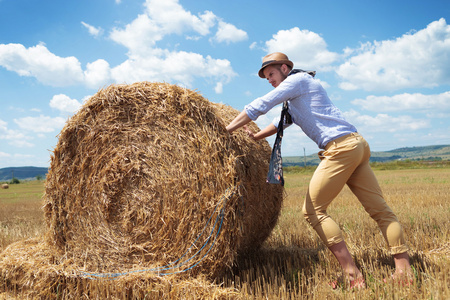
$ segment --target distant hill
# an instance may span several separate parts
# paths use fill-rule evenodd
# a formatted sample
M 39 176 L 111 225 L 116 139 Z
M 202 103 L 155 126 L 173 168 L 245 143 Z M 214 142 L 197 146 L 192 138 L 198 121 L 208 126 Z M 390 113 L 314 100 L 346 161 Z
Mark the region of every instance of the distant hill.
M 407 160 L 405 159 L 413 160 L 450 160 L 450 145 L 437 145 L 435 146 L 411 147 L 400 148 L 388 151 L 378 152 L 372 152 L 370 162 L 386 162 L 396 160 Z M 36 167 L 9 167 L 0 169 L 0 181 L 10 181 L 14 175 L 14 177 L 20 180 L 37 178 L 35 177 L 38 176 L 44 178 L 48 172 L 48 168 Z M 306 165 L 319 165 L 319 160 L 317 154 L 313 154 L 305 157 L 301 156 L 295 156 L 283 157 L 283 166 L 304 166 L 306 160 Z
M 372 161 L 377 161 L 396 160 L 400 159 L 421 160 L 450 160 L 450 145 L 433 145 L 435 146 L 412 147 L 408 147 L 400 148 L 393 150 L 382 152 L 372 152 Z M 394 159 L 389 159 L 391 157 Z
M 414 160 L 450 160 L 450 145 L 433 145 L 435 146 L 408 147 L 400 148 L 388 151 L 376 152 L 371 152 L 370 162 L 386 162 L 396 160 L 407 160 L 405 159 Z M 283 157 L 283 166 L 304 166 L 306 161 L 306 165 L 318 165 L 320 161 L 316 153 L 305 157 L 300 156 Z
M 46 174 L 47 174 L 48 170 L 47 168 L 39 167 L 34 167 L 28 166 L 30 167 L 13 167 L 1 168 L 0 171 L 0 181 L 8 181 L 12 180 L 13 177 L 18 179 L 20 180 L 36 178 L 38 176 L 45 178 Z

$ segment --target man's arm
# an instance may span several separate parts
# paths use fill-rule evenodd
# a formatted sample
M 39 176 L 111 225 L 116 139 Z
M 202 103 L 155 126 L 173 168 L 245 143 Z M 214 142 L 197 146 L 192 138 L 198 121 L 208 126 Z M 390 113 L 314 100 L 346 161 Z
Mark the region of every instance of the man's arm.
M 226 128 L 229 133 L 231 133 L 236 130 L 243 126 L 246 131 L 249 135 L 249 136 L 255 140 L 259 140 L 277 133 L 277 129 L 273 123 L 272 123 L 262 130 L 255 134 L 246 126 L 251 120 L 248 116 L 245 111 L 242 111 Z
M 273 123 L 272 123 L 267 126 L 267 127 L 260 131 L 255 134 L 250 129 L 245 126 L 244 127 L 249 135 L 251 137 L 255 140 L 259 140 L 267 137 L 277 133 L 277 129 Z
M 231 133 L 237 129 L 245 125 L 251 121 L 244 109 L 229 125 L 226 128 L 229 133 Z

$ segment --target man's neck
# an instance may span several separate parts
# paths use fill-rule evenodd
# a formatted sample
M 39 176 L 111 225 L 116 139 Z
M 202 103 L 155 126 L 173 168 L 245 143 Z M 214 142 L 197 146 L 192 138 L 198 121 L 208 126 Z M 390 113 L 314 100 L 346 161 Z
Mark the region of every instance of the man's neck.
M 295 69 L 291 70 L 289 74 L 288 75 L 288 76 L 294 74 L 303 72 L 307 73 L 313 77 L 315 76 L 316 72 L 317 71 L 307 71 L 300 69 Z

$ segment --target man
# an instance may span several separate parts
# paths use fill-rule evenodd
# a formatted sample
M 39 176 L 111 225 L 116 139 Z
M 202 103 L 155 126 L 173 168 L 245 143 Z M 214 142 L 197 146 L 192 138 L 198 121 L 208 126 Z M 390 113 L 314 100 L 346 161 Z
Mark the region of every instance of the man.
M 268 55 L 263 58 L 262 66 L 258 73 L 261 78 L 266 78 L 275 89 L 263 96 L 252 101 L 226 128 L 230 133 L 243 126 L 254 140 L 258 140 L 276 133 L 278 124 L 276 120 L 264 129 L 256 133 L 251 132 L 245 125 L 251 121 L 266 113 L 275 106 L 284 102 L 288 102 L 288 111 L 294 124 L 300 126 L 304 133 L 314 141 L 323 151 L 318 152 L 321 161 L 311 179 L 303 208 L 304 217 L 335 256 L 343 269 L 347 283 L 352 287 L 366 287 L 362 274 L 355 264 L 343 238 L 342 232 L 339 227 L 326 212 L 327 207 L 343 188 L 346 183 L 370 215 L 377 222 L 394 258 L 396 270 L 392 278 L 401 278 L 411 274 L 411 268 L 407 252 L 408 248 L 403 237 L 403 230 L 396 217 L 384 200 L 379 185 L 369 164 L 370 152 L 369 146 L 362 136 L 358 134 L 354 126 L 345 120 L 341 112 L 329 99 L 326 92 L 317 80 L 313 78 L 315 73 L 298 70 L 293 70 L 293 64 L 285 54 L 277 52 Z

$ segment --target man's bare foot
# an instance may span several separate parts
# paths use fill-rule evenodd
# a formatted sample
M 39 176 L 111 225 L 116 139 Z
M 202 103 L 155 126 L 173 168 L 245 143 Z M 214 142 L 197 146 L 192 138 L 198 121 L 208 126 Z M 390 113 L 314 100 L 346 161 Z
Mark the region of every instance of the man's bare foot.
M 366 288 L 365 280 L 364 279 L 361 273 L 359 273 L 359 276 L 355 277 L 353 275 L 349 275 L 349 274 L 339 276 L 338 279 L 328 284 L 334 289 L 343 288 L 344 288 L 352 290 L 355 289 L 362 289 Z
M 401 286 L 409 286 L 413 284 L 414 282 L 414 276 L 412 271 L 411 269 L 407 271 L 401 270 L 397 270 L 388 278 L 384 278 L 384 283 L 392 283 Z

